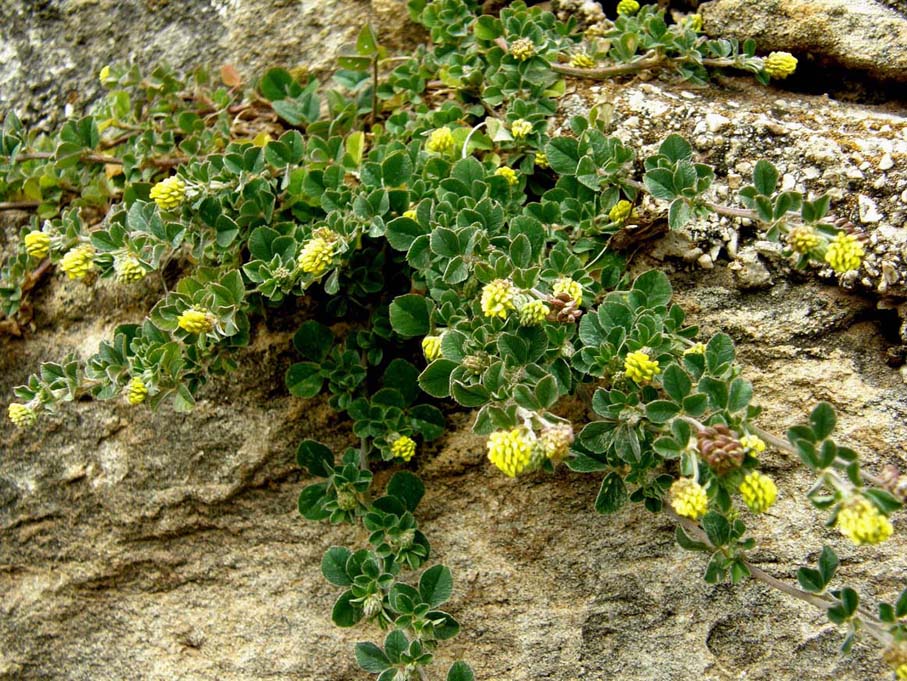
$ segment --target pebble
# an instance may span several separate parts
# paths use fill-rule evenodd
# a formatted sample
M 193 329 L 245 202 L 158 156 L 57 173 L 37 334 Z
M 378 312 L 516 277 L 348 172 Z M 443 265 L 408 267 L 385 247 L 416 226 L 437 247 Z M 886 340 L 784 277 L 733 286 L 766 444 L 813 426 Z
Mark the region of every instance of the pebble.
M 705 117 L 705 124 L 709 131 L 716 133 L 728 126 L 732 122 L 726 117 L 716 113 L 708 113 Z
M 894 161 L 891 155 L 886 153 L 882 157 L 879 163 L 879 168 L 884 171 L 891 169 L 894 165 Z
M 862 194 L 858 196 L 858 201 L 860 221 L 865 224 L 878 222 L 882 219 L 882 215 L 879 212 L 876 203 L 870 198 Z

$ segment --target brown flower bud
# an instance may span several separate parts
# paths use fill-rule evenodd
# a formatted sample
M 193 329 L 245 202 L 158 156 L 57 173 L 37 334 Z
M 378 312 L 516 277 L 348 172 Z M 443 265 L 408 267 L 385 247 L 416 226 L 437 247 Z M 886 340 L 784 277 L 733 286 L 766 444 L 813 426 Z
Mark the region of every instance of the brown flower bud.
M 740 466 L 744 457 L 744 450 L 736 436 L 726 425 L 719 424 L 697 432 L 698 449 L 701 456 L 718 475 L 722 475 Z

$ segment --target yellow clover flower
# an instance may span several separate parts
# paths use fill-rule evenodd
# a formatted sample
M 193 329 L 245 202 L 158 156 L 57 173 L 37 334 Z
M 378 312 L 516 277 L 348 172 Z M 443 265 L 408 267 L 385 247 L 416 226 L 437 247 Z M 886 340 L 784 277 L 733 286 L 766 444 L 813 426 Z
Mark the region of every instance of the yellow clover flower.
M 37 417 L 32 407 L 28 405 L 19 403 L 11 403 L 8 408 L 8 416 L 11 422 L 16 426 L 20 428 L 26 428 L 35 424 Z
M 525 470 L 530 463 L 534 447 L 534 443 L 526 434 L 522 428 L 516 428 L 509 431 L 499 431 L 491 434 L 487 440 L 488 458 L 492 463 L 509 477 L 514 477 Z
M 540 151 L 536 151 L 534 158 L 534 162 L 537 167 L 545 169 L 550 166 L 547 156 L 544 152 Z
M 692 345 L 684 350 L 683 354 L 686 355 L 699 354 L 703 354 L 706 352 L 706 348 L 705 344 L 701 342 L 697 342 Z
M 509 185 L 513 186 L 517 184 L 518 180 L 517 173 L 511 168 L 506 166 L 502 166 L 495 171 L 495 175 L 504 177 Z
M 391 453 L 395 458 L 399 458 L 406 462 L 410 461 L 414 455 L 416 450 L 416 442 L 407 436 L 399 436 L 391 445 Z
M 757 471 L 751 471 L 744 479 L 739 488 L 742 498 L 751 511 L 758 514 L 763 512 L 773 505 L 777 497 L 777 488 L 774 482 L 768 477 Z
M 334 253 L 334 245 L 332 241 L 322 236 L 317 236 L 304 243 L 298 258 L 298 265 L 303 272 L 317 276 L 319 276 L 327 270 L 333 261 Z
M 688 17 L 687 22 L 688 27 L 692 30 L 697 33 L 701 32 L 703 28 L 703 23 L 702 16 L 697 13 Z
M 582 303 L 583 290 L 581 285 L 570 277 L 560 277 L 554 284 L 552 288 L 553 295 L 557 296 L 561 294 L 565 294 L 571 298 L 579 307 Z
M 766 445 L 764 441 L 757 436 L 748 434 L 739 439 L 740 445 L 745 449 L 749 449 L 754 454 L 762 454 L 766 449 Z
M 430 363 L 441 356 L 441 335 L 431 335 L 424 337 L 421 343 L 422 350 L 426 360 Z
M 115 266 L 118 280 L 125 283 L 141 280 L 145 276 L 146 272 L 144 268 L 138 260 L 133 256 L 128 256 L 117 260 Z
M 402 216 L 415 221 L 417 220 L 417 211 L 413 209 L 409 209 L 403 212 Z
M 660 373 L 659 363 L 655 360 L 651 360 L 648 354 L 641 350 L 627 354 L 624 366 L 626 376 L 641 385 L 647 383 L 653 379 L 655 375 Z
M 585 53 L 576 53 L 571 57 L 570 66 L 575 68 L 590 69 L 594 67 L 596 63 L 594 59 Z
M 193 334 L 201 334 L 210 332 L 214 327 L 214 320 L 212 315 L 207 310 L 195 308 L 191 308 L 178 316 L 178 326 L 182 329 Z
M 511 281 L 503 279 L 496 279 L 483 287 L 481 298 L 481 308 L 484 315 L 488 317 L 498 317 L 505 320 L 510 310 L 515 310 L 514 299 L 514 288 Z
M 427 151 L 434 153 L 438 153 L 442 154 L 450 152 L 454 146 L 454 139 L 451 131 L 447 126 L 433 130 L 425 146 Z
M 611 222 L 621 224 L 632 214 L 632 204 L 626 200 L 619 200 L 609 211 L 608 216 Z
M 704 488 L 692 478 L 679 478 L 672 485 L 669 492 L 671 506 L 678 515 L 696 520 L 706 514 L 708 507 L 708 497 Z
M 826 250 L 825 261 L 838 273 L 842 274 L 860 267 L 865 251 L 855 235 L 838 232 Z
M 620 15 L 631 15 L 636 13 L 640 8 L 640 4 L 635 0 L 620 0 L 617 6 L 617 13 Z
M 789 53 L 782 51 L 777 52 L 772 52 L 764 59 L 764 70 L 771 78 L 778 79 L 783 79 L 789 76 L 795 72 L 798 60 Z
M 792 250 L 797 253 L 803 254 L 807 254 L 814 250 L 821 244 L 821 240 L 819 236 L 813 228 L 808 226 L 801 226 L 791 231 L 788 240 Z
M 25 248 L 28 255 L 37 259 L 41 259 L 46 258 L 49 254 L 51 242 L 51 237 L 47 234 L 38 230 L 34 230 L 26 234 L 24 238 Z
M 520 325 L 529 327 L 538 326 L 544 322 L 550 313 L 550 309 L 543 301 L 533 299 L 527 302 L 519 309 L 519 317 Z
M 60 266 L 70 280 L 75 280 L 84 278 L 94 267 L 93 257 L 95 252 L 93 247 L 88 244 L 83 244 L 67 252 L 60 261 Z
M 127 386 L 126 391 L 126 398 L 130 405 L 137 405 L 141 403 L 146 399 L 148 392 L 147 387 L 141 377 L 135 376 L 131 380 Z
M 515 119 L 511 125 L 511 133 L 514 139 L 524 139 L 533 131 L 533 124 L 523 119 Z
M 855 496 L 843 504 L 837 516 L 837 526 L 840 532 L 857 545 L 868 544 L 876 544 L 886 541 L 891 535 L 894 529 L 889 519 L 879 511 L 877 507 L 863 496 Z
M 520 61 L 526 61 L 535 55 L 535 46 L 531 39 L 527 38 L 519 38 L 510 45 L 510 54 L 516 59 Z
M 177 208 L 185 200 L 186 192 L 186 183 L 178 176 L 171 176 L 157 183 L 151 188 L 149 196 L 157 205 L 162 210 L 171 210 Z

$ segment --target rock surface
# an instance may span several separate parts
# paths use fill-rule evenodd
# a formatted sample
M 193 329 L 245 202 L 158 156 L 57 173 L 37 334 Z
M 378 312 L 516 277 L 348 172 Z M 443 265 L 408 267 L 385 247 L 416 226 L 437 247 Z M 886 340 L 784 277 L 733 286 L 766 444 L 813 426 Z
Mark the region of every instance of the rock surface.
M 191 416 L 132 409 L 122 402 L 67 405 L 36 432 L 15 431 L 3 418 L 0 431 L 0 679 L 140 679 L 348 681 L 373 678 L 356 668 L 351 645 L 382 635 L 366 627 L 340 631 L 329 622 L 335 590 L 319 574 L 320 557 L 330 545 L 362 546 L 367 537 L 359 530 L 307 522 L 295 512 L 296 495 L 305 482 L 292 460 L 297 441 L 309 436 L 339 448 L 353 441 L 348 427 L 321 401 L 286 397 L 282 373 L 294 359 L 289 338 L 306 311 L 258 324 L 237 373 L 210 383 Z M 859 643 L 851 657 L 837 656 L 842 636 L 817 610 L 757 585 L 709 586 L 701 580 L 705 560 L 674 545 L 670 523 L 633 507 L 607 518 L 591 511 L 599 481 L 566 471 L 509 481 L 486 464 L 482 440 L 468 433 L 469 415 L 452 413 L 450 433 L 412 462 L 428 488 L 418 514 L 436 556 L 453 568 L 456 589 L 450 609 L 463 625 L 461 635 L 440 649 L 440 659 L 467 658 L 481 680 L 762 681 L 858 681 L 884 677 L 884 668 L 873 646 Z M 904 297 L 907 123 L 898 113 L 761 88 L 744 79 L 724 78 L 705 91 L 663 82 L 572 83 L 561 113 L 582 112 L 597 103 L 612 107 L 616 135 L 649 151 L 669 132 L 680 132 L 694 142 L 699 159 L 719 167 L 714 200 L 723 200 L 748 179 L 754 160 L 766 156 L 781 168 L 786 184 L 807 191 L 837 190 L 832 211 L 866 229 L 879 273 L 886 258 L 898 277 L 880 294 L 881 277 L 863 269 L 853 291 L 795 273 L 750 226 L 723 219 L 700 223 L 635 251 L 633 268 L 666 267 L 674 283 L 678 301 L 707 334 L 723 329 L 735 338 L 745 375 L 754 382 L 764 426 L 778 432 L 805 417 L 808 406 L 824 398 L 839 408 L 841 432 L 874 471 L 889 463 L 907 468 L 907 394 L 900 372 L 885 365 L 886 354 L 899 342 L 895 314 L 876 309 L 883 293 L 897 303 Z M 904 587 L 907 520 L 895 517 L 896 537 L 880 547 L 853 549 L 802 498 L 812 481 L 797 460 L 769 451 L 765 466 L 781 488 L 778 506 L 753 528 L 761 548 L 753 555 L 764 569 L 787 581 L 827 543 L 840 552 L 842 577 L 869 603 L 891 598 Z M 34 298 L 37 332 L 22 340 L 0 335 L 0 394 L 5 398 L 43 361 L 91 353 L 116 324 L 141 318 L 158 292 L 150 287 L 129 298 L 116 286 L 85 287 L 56 276 Z M 76 12 L 111 4 L 43 2 L 39 7 Z M 259 54 L 275 54 L 264 42 L 299 40 L 289 31 L 270 38 L 256 32 Z M 861 196 L 871 201 L 880 219 L 861 223 Z M 150 20 L 181 8 L 156 1 Z M 252 5 L 241 0 L 215 5 L 233 13 Z M 287 17 L 300 6 L 271 0 Z

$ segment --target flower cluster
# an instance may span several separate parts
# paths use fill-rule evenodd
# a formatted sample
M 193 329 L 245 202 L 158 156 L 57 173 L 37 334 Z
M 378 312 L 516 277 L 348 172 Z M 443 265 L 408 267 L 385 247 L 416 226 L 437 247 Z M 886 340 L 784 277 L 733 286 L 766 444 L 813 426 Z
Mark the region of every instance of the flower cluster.
M 126 398 L 130 405 L 137 405 L 141 403 L 146 399 L 148 392 L 147 386 L 141 377 L 135 376 L 130 381 L 126 389 Z
M 391 445 L 391 453 L 395 458 L 399 458 L 406 462 L 410 461 L 416 452 L 416 442 L 407 436 L 400 436 L 395 439 Z
M 498 317 L 504 320 L 510 311 L 515 309 L 514 300 L 514 287 L 511 281 L 502 279 L 496 279 L 483 287 L 481 298 L 481 308 L 484 315 L 488 317 Z
M 35 424 L 37 417 L 33 408 L 28 405 L 17 403 L 11 403 L 8 408 L 8 416 L 11 422 L 18 427 L 23 428 L 29 427 Z
M 437 153 L 441 154 L 448 153 L 454 148 L 454 139 L 451 130 L 445 126 L 432 131 L 425 145 L 426 150 L 432 153 Z
M 821 244 L 821 240 L 819 236 L 813 228 L 809 226 L 800 226 L 791 231 L 788 238 L 791 248 L 794 252 L 806 255 L 813 251 Z
M 24 240 L 26 251 L 28 255 L 38 259 L 46 258 L 49 254 L 51 242 L 51 237 L 47 234 L 40 231 L 34 230 L 25 235 Z
M 543 302 L 534 298 L 522 305 L 519 310 L 519 318 L 521 326 L 537 326 L 544 322 L 550 313 L 550 308 Z
M 431 335 L 424 337 L 421 343 L 421 347 L 425 358 L 430 363 L 441 356 L 441 335 Z
M 536 55 L 535 46 L 532 40 L 528 38 L 519 38 L 510 45 L 510 54 L 516 59 L 520 61 L 525 61 Z
M 706 351 L 706 347 L 704 343 L 700 342 L 696 342 L 691 346 L 685 349 L 683 353 L 685 355 L 689 355 L 704 354 Z
M 171 176 L 155 184 L 150 191 L 149 196 L 161 210 L 171 210 L 180 206 L 185 199 L 186 193 L 186 183 L 178 176 Z
M 207 310 L 194 308 L 186 311 L 179 315 L 178 320 L 178 326 L 182 329 L 193 334 L 202 334 L 210 332 L 214 326 L 213 316 Z
M 764 59 L 764 70 L 771 78 L 778 79 L 782 79 L 786 78 L 795 72 L 798 60 L 787 52 L 780 51 L 778 52 L 772 52 Z
M 143 278 L 146 273 L 144 268 L 138 260 L 132 256 L 127 256 L 116 261 L 115 266 L 118 280 L 125 283 L 137 281 Z
M 575 68 L 592 69 L 595 65 L 595 60 L 587 54 L 583 52 L 573 54 L 570 60 L 570 65 Z
M 640 8 L 640 3 L 636 0 L 619 0 L 617 7 L 617 13 L 620 15 L 631 15 L 636 13 Z
M 855 235 L 838 232 L 827 248 L 825 256 L 825 261 L 838 273 L 844 273 L 859 268 L 864 255 L 864 249 Z
M 760 454 L 766 450 L 766 445 L 764 441 L 757 436 L 747 434 L 739 439 L 740 444 L 744 449 L 748 449 L 752 454 Z
M 529 465 L 532 458 L 534 443 L 527 435 L 524 429 L 516 428 L 508 431 L 499 431 L 491 434 L 487 440 L 488 457 L 491 462 L 509 477 L 514 477 L 525 470 Z
M 837 517 L 837 526 L 840 532 L 846 536 L 857 545 L 870 544 L 876 544 L 886 541 L 891 535 L 894 530 L 889 519 L 879 511 L 877 507 L 863 496 L 856 496 L 844 503 Z
M 744 479 L 739 488 L 740 493 L 744 501 L 751 511 L 755 513 L 761 513 L 765 511 L 774 504 L 777 497 L 777 488 L 774 482 L 768 477 L 757 471 L 751 471 Z
M 334 257 L 334 241 L 324 236 L 316 236 L 305 242 L 298 257 L 298 266 L 305 273 L 320 277 L 330 266 Z
M 92 270 L 94 266 L 93 260 L 95 252 L 93 247 L 89 244 L 83 244 L 67 252 L 61 260 L 60 265 L 62 269 L 71 280 L 83 279 Z
M 582 300 L 583 290 L 581 285 L 570 277 L 560 277 L 554 284 L 552 288 L 552 293 L 556 296 L 565 295 L 575 302 L 578 307 L 582 304 Z
M 632 212 L 632 204 L 626 200 L 619 200 L 609 211 L 608 215 L 610 222 L 621 224 L 628 218 L 629 218 Z
M 543 169 L 548 168 L 550 164 L 549 164 L 547 156 L 544 152 L 540 151 L 536 151 L 534 158 L 534 162 L 536 166 Z
M 679 515 L 696 520 L 704 515 L 708 508 L 708 499 L 706 491 L 698 482 L 691 478 L 679 478 L 672 485 L 670 489 L 670 503 L 675 512 Z
M 512 186 L 516 185 L 518 182 L 518 177 L 516 172 L 511 168 L 507 166 L 502 166 L 495 170 L 495 175 L 498 176 L 504 177 L 508 184 Z
M 533 125 L 529 121 L 522 119 L 516 119 L 511 125 L 511 133 L 514 139 L 525 139 L 528 135 L 532 133 Z
M 657 360 L 651 360 L 647 352 L 642 350 L 629 353 L 626 358 L 624 365 L 625 375 L 634 381 L 638 384 L 644 384 L 650 382 L 656 375 L 660 373 L 660 368 Z

